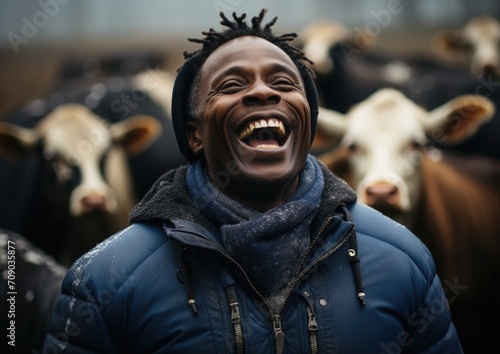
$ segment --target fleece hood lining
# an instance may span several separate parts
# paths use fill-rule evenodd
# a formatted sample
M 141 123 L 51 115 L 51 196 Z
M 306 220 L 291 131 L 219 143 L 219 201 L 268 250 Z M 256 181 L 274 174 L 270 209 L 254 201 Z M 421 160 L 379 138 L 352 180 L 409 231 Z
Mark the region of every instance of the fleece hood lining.
M 137 205 L 131 210 L 130 219 L 130 223 L 141 222 L 171 222 L 172 220 L 181 219 L 197 223 L 211 231 L 215 231 L 215 227 L 194 204 L 189 194 L 186 178 L 188 164 L 173 170 L 170 170 L 158 179 L 149 191 Z M 318 217 L 325 217 L 333 214 L 338 207 L 343 204 L 347 205 L 355 202 L 356 198 L 355 192 L 345 182 L 330 171 L 320 162 L 325 182 L 319 209 Z

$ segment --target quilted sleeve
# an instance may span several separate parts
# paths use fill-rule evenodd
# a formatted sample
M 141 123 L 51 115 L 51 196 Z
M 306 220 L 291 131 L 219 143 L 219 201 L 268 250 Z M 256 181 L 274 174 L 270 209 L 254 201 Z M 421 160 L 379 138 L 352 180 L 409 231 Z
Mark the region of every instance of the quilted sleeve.
M 410 324 L 412 328 L 409 338 L 411 338 L 412 344 L 410 353 L 443 354 L 458 354 L 463 353 L 456 329 L 452 321 L 448 302 L 439 277 L 434 272 L 434 278 L 420 307 L 410 317 Z
M 65 278 L 61 290 L 61 294 L 59 298 L 50 323 L 49 332 L 46 337 L 42 353 L 117 353 L 118 351 L 113 341 L 102 313 L 103 309 L 89 291 L 82 279 L 80 274 L 75 271 L 75 269 L 70 269 Z

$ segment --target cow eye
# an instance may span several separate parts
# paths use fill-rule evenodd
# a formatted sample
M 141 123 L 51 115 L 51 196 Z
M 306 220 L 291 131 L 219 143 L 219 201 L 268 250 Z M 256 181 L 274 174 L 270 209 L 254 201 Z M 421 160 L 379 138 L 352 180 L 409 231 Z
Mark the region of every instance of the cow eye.
M 44 158 L 50 163 L 65 164 L 63 165 L 72 166 L 76 166 L 77 164 L 77 160 L 75 155 L 70 153 L 70 151 L 66 151 L 65 153 L 62 153 L 50 147 L 45 147 L 43 153 Z
M 428 140 L 424 139 L 417 139 L 411 142 L 411 149 L 414 150 L 420 150 L 418 151 L 426 150 L 430 148 L 430 143 Z
M 472 43 L 467 40 L 463 39 L 460 40 L 455 43 L 456 48 L 467 51 L 471 51 L 473 48 L 473 47 Z
M 359 151 L 359 146 L 358 144 L 354 142 L 351 142 L 347 144 L 347 149 L 351 152 L 355 152 Z
M 55 161 L 51 163 L 51 165 L 57 177 L 60 182 L 66 182 L 72 179 L 74 174 L 73 168 L 72 168 L 65 164 Z

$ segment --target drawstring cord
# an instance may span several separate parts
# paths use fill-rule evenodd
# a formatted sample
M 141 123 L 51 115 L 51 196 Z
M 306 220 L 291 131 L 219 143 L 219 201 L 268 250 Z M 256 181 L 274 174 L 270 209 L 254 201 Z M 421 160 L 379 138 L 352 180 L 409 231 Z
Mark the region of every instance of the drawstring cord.
M 349 247 L 348 254 L 350 258 L 350 262 L 353 269 L 355 284 L 358 298 L 362 307 L 366 306 L 365 294 L 363 286 L 360 265 L 360 259 L 358 255 L 357 236 L 354 228 L 354 232 L 349 241 Z M 342 207 L 348 221 L 353 222 L 351 215 L 344 204 Z
M 182 244 L 176 241 L 176 246 L 175 251 L 177 263 L 179 265 L 178 274 L 177 276 L 179 280 L 183 285 L 185 289 L 186 294 L 188 298 L 188 304 L 194 316 L 197 314 L 196 300 L 194 299 L 194 295 L 191 284 L 189 273 L 189 269 L 188 265 L 185 260 L 183 254 L 184 248 Z M 180 272 L 180 278 L 178 277 Z
M 197 312 L 196 302 L 192 288 L 189 273 L 189 268 L 184 258 L 183 252 L 184 248 L 182 244 L 176 241 L 176 251 L 175 249 L 177 264 L 179 265 L 178 274 L 178 279 L 180 272 L 180 277 L 179 281 L 183 284 L 188 300 L 188 305 L 195 316 Z M 364 291 L 360 266 L 360 259 L 358 255 L 357 236 L 354 228 L 354 233 L 349 239 L 349 246 L 348 253 L 353 271 L 356 289 L 358 298 L 362 307 L 366 306 L 366 295 Z M 351 215 L 345 205 L 341 205 L 348 222 L 353 222 Z

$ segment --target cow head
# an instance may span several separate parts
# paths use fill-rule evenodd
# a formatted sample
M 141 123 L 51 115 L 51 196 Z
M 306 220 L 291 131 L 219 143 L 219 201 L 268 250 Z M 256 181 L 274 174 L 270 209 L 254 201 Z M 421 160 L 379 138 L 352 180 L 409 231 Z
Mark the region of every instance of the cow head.
M 161 129 L 160 125 L 154 118 L 146 116 L 136 116 L 111 125 L 102 118 L 92 113 L 87 107 L 77 104 L 67 104 L 57 108 L 41 120 L 34 129 L 28 129 L 4 122 L 0 123 L 0 151 L 8 156 L 16 158 L 32 151 L 37 147 L 41 147 L 44 158 L 49 166 L 54 170 L 59 184 L 64 186 L 69 197 L 68 205 L 70 213 L 73 217 L 78 217 L 93 213 L 114 213 L 117 208 L 117 197 L 107 178 L 110 173 L 117 169 L 116 161 L 119 153 L 117 147 L 126 152 L 131 154 L 140 152 L 156 139 Z M 128 178 L 123 174 L 118 180 Z
M 472 18 L 461 30 L 441 30 L 434 35 L 433 40 L 435 48 L 441 53 L 445 55 L 450 55 L 465 54 L 469 61 L 472 72 L 479 75 L 492 74 L 500 77 L 500 22 L 494 18 L 489 16 L 480 16 Z
M 363 32 L 358 32 L 347 29 L 344 25 L 338 22 L 325 20 L 314 22 L 309 25 L 302 30 L 299 40 L 299 44 L 306 55 L 315 64 L 312 68 L 318 75 L 324 75 L 329 73 L 334 70 L 334 64 L 330 56 L 329 52 L 332 47 L 338 44 L 342 44 L 345 48 L 346 54 L 348 56 L 347 52 L 351 52 L 359 54 L 370 49 L 376 43 L 376 38 Z
M 346 115 L 322 108 L 318 120 L 318 128 L 322 133 L 340 141 L 336 149 L 319 157 L 329 168 L 347 181 L 357 192 L 359 201 L 375 208 L 404 224 L 409 225 L 421 191 L 421 173 L 420 166 L 423 160 L 432 150 L 428 149 L 430 143 L 435 142 L 451 144 L 459 142 L 474 132 L 480 124 L 493 116 L 494 107 L 490 100 L 480 96 L 461 96 L 429 112 L 418 106 L 395 89 L 382 89 L 354 107 Z

